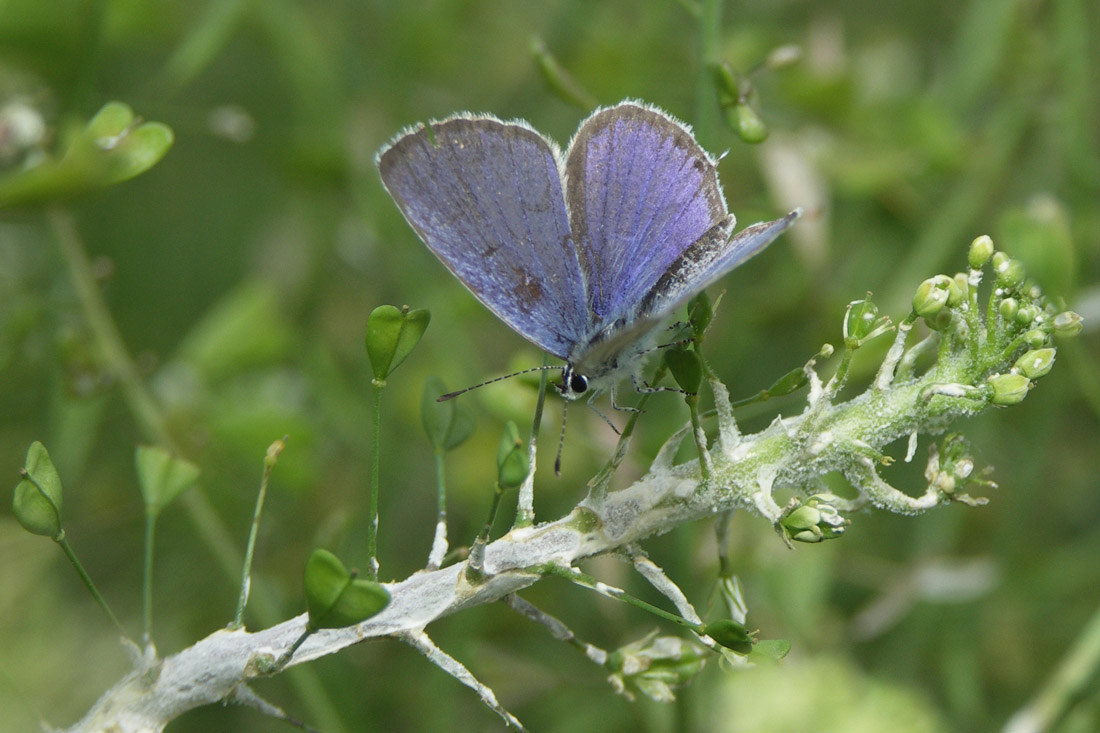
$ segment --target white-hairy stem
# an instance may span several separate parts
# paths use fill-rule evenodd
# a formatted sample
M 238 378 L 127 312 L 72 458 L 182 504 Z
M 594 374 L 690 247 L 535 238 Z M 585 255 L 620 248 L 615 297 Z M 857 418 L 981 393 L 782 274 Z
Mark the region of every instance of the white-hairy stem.
M 317 631 L 296 651 L 288 666 L 318 659 L 365 640 L 386 637 L 422 641 L 418 649 L 434 648 L 423 632 L 434 620 L 463 610 L 501 600 L 541 580 L 544 566 L 570 567 L 586 558 L 619 550 L 632 551 L 631 544 L 683 524 L 741 507 L 775 523 L 783 513 L 771 494 L 779 488 L 805 493 L 815 492 L 820 477 L 836 470 L 846 475 L 860 492 L 862 500 L 896 513 L 917 514 L 953 497 L 932 487 L 918 500 L 892 488 L 877 473 L 881 447 L 912 432 L 939 433 L 954 419 L 975 412 L 985 406 L 972 399 L 935 392 L 930 386 L 981 376 L 963 374 L 942 363 L 923 377 L 900 384 L 881 374 L 864 394 L 833 406 L 826 391 L 812 390 L 809 405 L 801 415 L 776 419 L 765 431 L 742 436 L 725 405 L 725 390 L 718 390 L 719 433 L 710 451 L 711 479 L 703 483 L 698 460 L 674 465 L 672 456 L 691 426 L 675 433 L 643 478 L 621 490 L 587 497 L 563 518 L 531 527 L 517 528 L 485 547 L 484 579 L 475 585 L 467 581 L 464 563 L 417 573 L 402 581 L 385 585 L 393 600 L 381 613 L 354 627 Z M 307 617 L 303 614 L 261 631 L 220 630 L 173 656 L 139 665 L 106 693 L 71 731 L 157 731 L 189 709 L 216 702 L 240 699 L 242 686 L 265 673 L 304 631 Z M 484 694 L 471 674 L 465 682 Z M 903 329 L 891 357 L 903 346 Z

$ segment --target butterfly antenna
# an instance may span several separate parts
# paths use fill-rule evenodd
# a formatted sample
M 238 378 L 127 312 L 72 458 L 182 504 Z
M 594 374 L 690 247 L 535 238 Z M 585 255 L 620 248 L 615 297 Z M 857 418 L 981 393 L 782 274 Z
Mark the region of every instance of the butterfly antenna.
M 542 371 L 552 369 L 562 369 L 562 367 L 555 365 L 545 365 L 522 370 L 505 375 L 499 376 L 481 383 L 456 391 L 445 394 L 437 398 L 438 402 L 447 401 L 467 392 L 510 378 L 521 375 L 537 371 Z
M 554 466 L 555 476 L 560 478 L 560 472 L 566 425 L 567 408 L 569 403 L 567 399 L 562 401 L 562 414 L 561 429 L 559 437 L 559 441 Z

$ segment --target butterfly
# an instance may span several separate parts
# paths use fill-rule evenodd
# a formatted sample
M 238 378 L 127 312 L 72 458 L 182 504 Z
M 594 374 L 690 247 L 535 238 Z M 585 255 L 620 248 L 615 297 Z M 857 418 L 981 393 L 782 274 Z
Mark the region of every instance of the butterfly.
M 492 116 L 463 113 L 406 129 L 375 156 L 382 182 L 412 228 L 439 259 L 487 308 L 528 341 L 565 362 L 558 391 L 568 400 L 612 390 L 620 377 L 635 376 L 645 353 L 652 350 L 656 330 L 676 308 L 772 242 L 800 216 L 799 209 L 777 220 L 751 225 L 732 237 L 736 219 L 727 209 L 716 171 L 717 160 L 699 146 L 688 127 L 655 107 L 631 100 L 597 110 L 584 120 L 564 152 L 524 121 L 502 121 Z

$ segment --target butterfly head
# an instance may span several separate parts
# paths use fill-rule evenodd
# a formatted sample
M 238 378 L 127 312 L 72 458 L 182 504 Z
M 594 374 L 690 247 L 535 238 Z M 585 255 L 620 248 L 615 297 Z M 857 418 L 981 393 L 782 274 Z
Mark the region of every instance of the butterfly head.
M 580 398 L 590 392 L 590 381 L 588 377 L 574 370 L 573 364 L 568 364 L 563 368 L 562 375 L 562 382 L 555 386 L 564 399 L 572 401 Z

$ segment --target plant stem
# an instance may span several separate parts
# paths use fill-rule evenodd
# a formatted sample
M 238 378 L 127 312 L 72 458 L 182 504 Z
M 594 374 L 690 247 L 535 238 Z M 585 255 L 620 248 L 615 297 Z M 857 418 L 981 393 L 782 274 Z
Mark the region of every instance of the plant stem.
M 466 577 L 469 582 L 478 582 L 482 577 L 481 573 L 484 556 L 484 548 L 488 541 L 499 508 L 503 490 L 498 482 L 495 486 L 488 517 L 482 529 L 479 533 L 470 551 L 466 569 Z
M 371 380 L 374 393 L 373 435 L 373 451 L 371 473 L 371 488 L 369 514 L 367 526 L 367 537 L 369 558 L 366 575 L 368 580 L 377 581 L 379 565 L 377 558 L 377 536 L 379 520 L 380 472 L 380 443 L 381 413 L 380 400 L 382 391 L 385 385 L 385 381 Z
M 157 516 L 154 511 L 148 510 L 145 513 L 145 534 L 143 580 L 143 643 L 147 648 L 152 642 L 152 592 L 154 547 L 155 527 Z
M 531 433 L 528 445 L 527 457 L 530 473 L 518 490 L 517 511 L 513 528 L 533 526 L 534 522 L 533 495 L 534 474 L 536 463 L 536 451 L 537 437 L 540 429 L 548 380 L 548 370 L 544 369 L 540 371 L 539 386 Z M 543 366 L 549 366 L 550 362 L 549 355 L 544 355 Z
M 701 11 L 698 17 L 699 43 L 699 58 L 697 74 L 695 123 L 694 127 L 696 136 L 705 147 L 713 142 L 716 99 L 712 78 L 712 68 L 719 62 L 721 41 L 721 30 L 722 0 L 702 0 L 700 6 Z
M 447 553 L 448 546 L 447 533 L 446 497 L 444 452 L 442 448 L 437 448 L 433 453 L 437 483 L 437 520 L 435 533 L 426 568 L 430 570 L 439 569 Z
M 101 608 L 109 618 L 122 637 L 129 638 L 120 622 L 108 605 L 83 567 L 62 532 L 55 540 L 71 563 L 87 588 Z
M 700 634 L 704 634 L 705 625 L 700 623 L 694 623 L 682 617 L 659 608 L 627 593 L 621 589 L 606 585 L 593 577 L 573 568 L 551 563 L 543 566 L 539 569 L 543 575 L 552 575 L 566 579 L 577 585 L 591 589 L 603 595 L 626 603 Z
M 240 594 L 234 620 L 231 629 L 239 629 L 243 627 L 243 614 L 249 597 L 251 584 L 251 569 L 261 516 L 271 473 L 274 463 L 266 460 L 252 520 L 249 536 L 247 543 L 242 573 Z
M 122 396 L 139 427 L 148 440 L 178 455 L 186 455 L 168 431 L 160 408 L 142 381 L 100 292 L 87 255 L 70 213 L 60 208 L 50 208 L 47 213 L 47 220 L 69 272 L 69 277 L 80 303 L 80 307 L 105 368 L 119 385 Z M 222 518 L 201 491 L 187 491 L 180 498 L 194 529 L 209 549 L 226 578 L 235 578 L 241 563 L 239 551 Z M 339 714 L 313 670 L 303 667 L 291 679 L 310 714 L 324 730 L 342 728 Z M 274 624 L 280 617 L 280 611 L 269 592 L 258 588 L 254 598 L 254 607 L 260 620 L 266 625 Z M 82 577 L 88 578 L 78 565 Z M 93 596 L 99 596 L 92 585 Z

